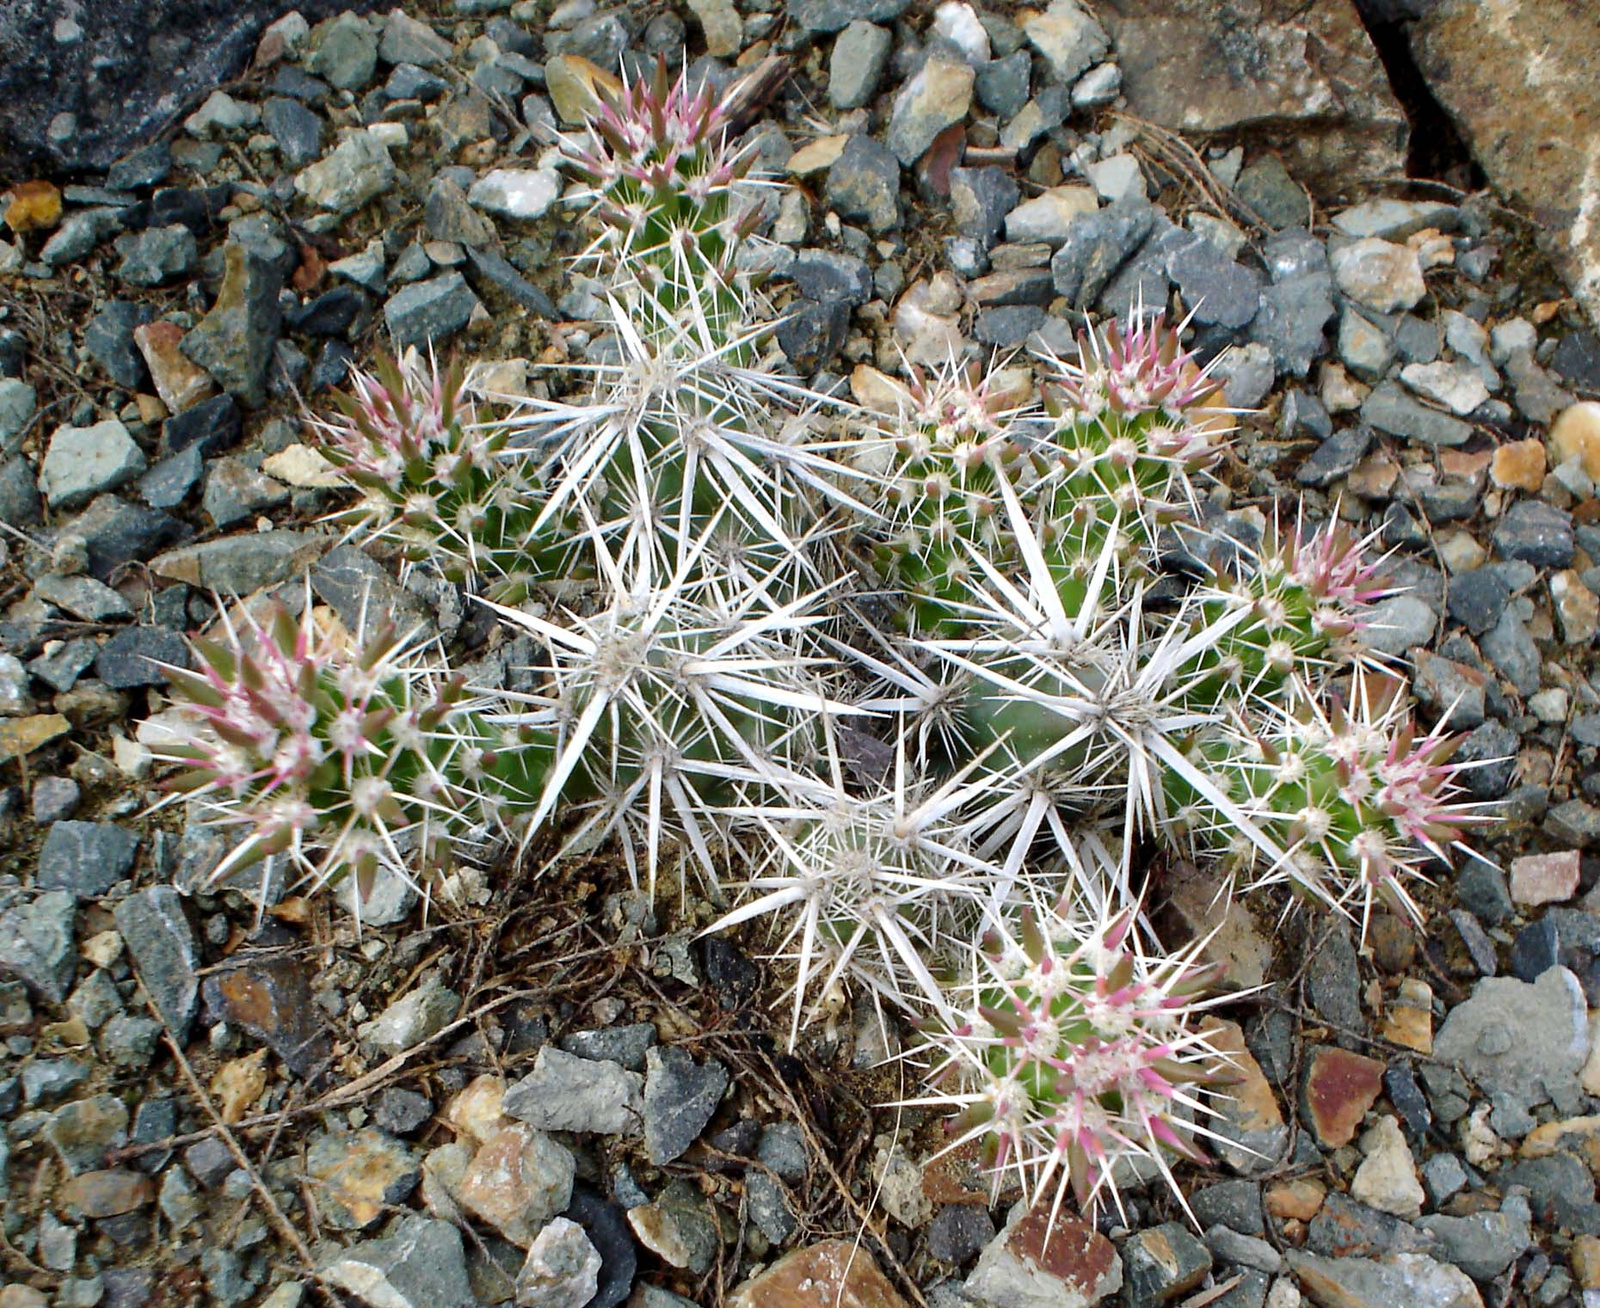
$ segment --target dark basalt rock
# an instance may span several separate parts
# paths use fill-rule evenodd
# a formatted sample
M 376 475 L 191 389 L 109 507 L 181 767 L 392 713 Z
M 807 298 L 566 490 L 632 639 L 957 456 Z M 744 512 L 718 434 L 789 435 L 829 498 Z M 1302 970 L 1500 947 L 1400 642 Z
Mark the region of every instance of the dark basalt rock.
M 157 134 L 165 124 L 243 69 L 263 28 L 294 8 L 313 23 L 347 9 L 366 11 L 377 7 L 373 0 L 121 0 L 82 0 L 71 9 L 76 35 L 60 40 L 56 25 L 65 12 L 58 0 L 10 0 L 0 8 L 0 173 L 21 173 L 46 158 L 68 171 L 104 169 Z

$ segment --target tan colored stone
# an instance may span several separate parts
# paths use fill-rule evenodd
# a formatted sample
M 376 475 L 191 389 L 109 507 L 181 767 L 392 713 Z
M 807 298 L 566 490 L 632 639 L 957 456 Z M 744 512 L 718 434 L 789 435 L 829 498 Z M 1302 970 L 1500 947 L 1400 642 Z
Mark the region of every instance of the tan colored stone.
M 1326 1185 L 1312 1177 L 1303 1177 L 1274 1184 L 1267 1188 L 1263 1197 L 1264 1206 L 1268 1214 L 1281 1220 L 1311 1221 L 1319 1212 L 1326 1197 Z
M 551 58 L 545 65 L 548 91 L 557 114 L 564 123 L 582 124 L 600 102 L 601 91 L 619 96 L 622 88 L 618 79 L 582 56 L 563 54 Z
M 1600 402 L 1584 401 L 1570 406 L 1558 415 L 1549 432 L 1550 445 L 1558 463 L 1563 463 L 1570 459 L 1578 459 L 1591 479 L 1600 480 Z
M 1247 1133 L 1263 1132 L 1284 1125 L 1284 1118 L 1275 1094 L 1260 1065 L 1247 1048 L 1241 1027 L 1235 1022 L 1219 1021 L 1214 1024 L 1213 1047 L 1224 1057 L 1228 1074 L 1234 1080 L 1226 1089 L 1227 1100 L 1218 1105 L 1228 1120 Z
M 68 1179 L 57 1188 L 54 1195 L 55 1202 L 64 1208 L 75 1209 L 85 1217 L 100 1219 L 131 1212 L 149 1203 L 154 1196 L 154 1187 L 150 1177 L 124 1168 L 87 1172 Z
M 0 764 L 27 755 L 44 745 L 69 733 L 72 725 L 62 714 L 50 713 L 11 719 L 0 719 Z
M 0 1308 L 46 1308 L 50 1301 L 41 1291 L 19 1282 L 13 1282 L 0 1288 Z
M 179 347 L 185 331 L 174 322 L 159 320 L 135 328 L 133 333 L 136 344 L 147 365 L 159 396 L 171 413 L 181 413 L 216 391 L 215 383 L 208 373 L 183 354 Z
M 1399 476 L 1399 469 L 1386 454 L 1370 455 L 1361 461 L 1347 478 L 1347 485 L 1353 494 L 1366 498 L 1385 498 L 1391 493 Z
M 512 1119 L 503 1113 L 503 1103 L 506 1087 L 505 1079 L 488 1072 L 475 1078 L 449 1101 L 443 1113 L 444 1121 L 460 1135 L 481 1144 L 499 1131 L 512 1124 Z
M 483 1143 L 459 1184 L 457 1198 L 465 1208 L 500 1231 L 508 1241 L 525 1248 L 541 1227 L 569 1204 L 575 1165 L 571 1155 L 564 1147 L 540 1131 L 519 1123 L 496 1132 Z
M 1569 1256 L 1571 1268 L 1580 1288 L 1586 1291 L 1600 1288 L 1600 1238 L 1587 1234 L 1579 1235 L 1574 1239 Z
M 1583 1159 L 1592 1171 L 1600 1175 L 1600 1116 L 1585 1116 L 1560 1120 L 1540 1125 L 1523 1140 L 1518 1151 L 1523 1158 L 1538 1158 L 1561 1152 L 1571 1153 Z
M 1242 898 L 1229 895 L 1217 896 L 1215 880 L 1200 872 L 1192 863 L 1174 863 L 1168 878 L 1169 902 L 1193 937 L 1207 939 L 1203 954 L 1205 961 L 1224 967 L 1223 986 L 1251 990 L 1264 984 L 1273 957 L 1271 943 L 1261 931 Z
M 1432 994 L 1426 982 L 1409 978 L 1402 981 L 1396 1001 L 1386 1010 L 1381 1034 L 1386 1039 L 1426 1055 L 1431 1053 L 1433 1042 L 1431 1002 Z
M 730 0 L 689 0 L 689 7 L 701 24 L 705 36 L 708 54 L 718 58 L 725 58 L 739 54 L 743 31 L 739 14 Z
M 1497 487 L 1537 492 L 1542 485 L 1547 467 L 1545 448 L 1539 440 L 1531 438 L 1502 445 L 1495 450 L 1491 470 L 1491 478 Z
M 851 1241 L 830 1239 L 787 1254 L 767 1270 L 736 1289 L 729 1301 L 729 1308 L 861 1308 L 906 1308 L 905 1301 L 876 1265 L 870 1254 Z
M 1565 569 L 1551 578 L 1550 589 L 1556 618 L 1560 626 L 1564 641 L 1571 646 L 1591 642 L 1600 630 L 1600 599 L 1584 582 L 1581 575 L 1575 569 Z
M 29 180 L 21 183 L 11 189 L 9 202 L 4 213 L 4 222 L 18 236 L 33 231 L 50 230 L 58 224 L 62 211 L 62 194 L 55 185 L 46 180 Z
M 791 176 L 804 177 L 826 171 L 839 159 L 849 139 L 848 135 L 830 135 L 816 138 L 793 153 L 784 167 Z
M 289 486 L 305 488 L 324 488 L 343 484 L 339 470 L 315 448 L 296 443 L 262 459 L 262 471 L 269 476 Z

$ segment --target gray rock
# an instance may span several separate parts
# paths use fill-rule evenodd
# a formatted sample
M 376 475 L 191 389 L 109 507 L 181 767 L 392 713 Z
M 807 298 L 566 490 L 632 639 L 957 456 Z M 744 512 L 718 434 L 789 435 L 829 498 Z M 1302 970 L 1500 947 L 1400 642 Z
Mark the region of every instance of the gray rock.
M 37 409 L 37 395 L 34 387 L 14 378 L 0 378 L 0 449 L 10 450 L 15 448 L 16 439 L 26 430 Z
M 1075 109 L 1085 110 L 1103 107 L 1115 102 L 1122 89 L 1122 71 L 1116 63 L 1107 62 L 1094 67 L 1075 82 L 1071 91 L 1071 103 Z
M 284 282 L 281 269 L 241 243 L 230 239 L 224 247 L 224 275 L 215 303 L 198 324 L 183 337 L 180 348 L 186 356 L 206 370 L 222 388 L 248 406 L 257 407 L 264 401 L 268 367 L 272 361 L 282 319 L 278 298 Z
M 1552 968 L 1531 984 L 1511 978 L 1486 978 L 1478 982 L 1470 999 L 1452 1009 L 1436 1035 L 1433 1055 L 1442 1062 L 1454 1063 L 1485 1087 L 1501 1092 L 1509 1101 L 1531 1107 L 1548 1098 L 1563 1112 L 1575 1111 L 1581 1094 L 1577 1080 L 1587 1056 L 1587 1007 L 1577 979 L 1564 967 Z
M 501 218 L 519 221 L 531 221 L 543 216 L 560 196 L 563 184 L 561 176 L 552 169 L 518 169 L 503 168 L 492 170 L 473 184 L 468 193 L 469 203 L 476 208 Z
M 1182 292 L 1185 305 L 1192 311 L 1195 323 L 1214 325 L 1233 331 L 1245 328 L 1258 312 L 1261 288 L 1260 278 L 1252 271 L 1224 257 L 1205 238 L 1195 235 L 1173 244 L 1167 253 L 1166 271 Z
M 1063 87 L 1069 87 L 1086 71 L 1105 56 L 1111 45 L 1104 29 L 1094 15 L 1076 0 L 1053 0 L 1047 9 L 1024 20 L 1021 26 L 1028 42 L 1045 60 L 1055 81 Z
M 813 32 L 837 32 L 855 22 L 864 21 L 879 23 L 891 21 L 905 12 L 909 5 L 909 0 L 792 0 L 786 7 L 789 16 L 804 29 Z
M 1122 1250 L 1124 1269 L 1123 1298 L 1129 1308 L 1152 1308 L 1176 1298 L 1199 1285 L 1213 1265 L 1211 1253 L 1191 1232 L 1185 1224 L 1173 1222 L 1139 1232 L 1125 1243 Z
M 613 1062 L 631 1071 L 641 1072 L 645 1071 L 647 1051 L 656 1043 L 657 1033 L 654 1024 L 647 1022 L 571 1033 L 560 1038 L 558 1044 L 563 1051 L 586 1059 Z
M 1372 430 L 1363 424 L 1338 430 L 1321 444 L 1296 472 L 1296 481 L 1302 485 L 1323 488 L 1350 474 L 1371 447 L 1374 437 Z
M 825 185 L 825 200 L 845 221 L 864 224 L 871 233 L 881 233 L 897 227 L 901 220 L 899 202 L 900 169 L 894 154 L 884 145 L 868 135 L 854 135 L 846 144 L 840 156 L 829 169 Z
M 579 1131 L 606 1134 L 635 1134 L 642 1128 L 644 1108 L 644 1077 L 609 1061 L 585 1059 L 546 1044 L 539 1050 L 533 1071 L 509 1087 L 504 1098 L 504 1112 L 541 1130 Z
M 208 470 L 201 502 L 203 510 L 217 528 L 224 529 L 257 515 L 264 510 L 289 503 L 291 496 L 289 488 L 251 467 L 241 459 L 224 457 L 215 461 Z
M 33 593 L 36 598 L 53 605 L 86 622 L 102 622 L 112 618 L 131 618 L 134 610 L 118 592 L 91 577 L 83 575 L 63 576 L 48 574 L 36 582 Z
M 1314 935 L 1320 941 L 1311 955 L 1305 973 L 1307 996 L 1313 1010 L 1337 1030 L 1361 1032 L 1367 1027 L 1361 1004 L 1359 963 L 1349 930 L 1343 922 L 1336 920 L 1325 930 L 1319 928 Z
M 262 110 L 262 123 L 277 145 L 281 158 L 288 167 L 298 169 L 319 158 L 322 146 L 322 120 L 297 100 L 285 97 L 271 97 L 265 103 Z
M 1509 1190 L 1513 1186 L 1526 1187 L 1532 1216 L 1550 1227 L 1565 1227 L 1578 1234 L 1600 1235 L 1600 1206 L 1595 1203 L 1595 1180 L 1585 1165 L 1575 1154 L 1563 1152 L 1523 1159 L 1502 1168 L 1496 1177 L 1497 1184 Z
M 520 1308 L 583 1308 L 594 1299 L 598 1288 L 602 1259 L 581 1226 L 567 1218 L 556 1217 L 533 1239 L 516 1281 L 516 1302 Z
M 945 1204 L 929 1223 L 927 1234 L 928 1252 L 933 1258 L 949 1264 L 960 1265 L 975 1257 L 994 1236 L 996 1230 L 987 1210 L 982 1204 Z
M 84 333 L 84 347 L 89 354 L 119 386 L 129 390 L 136 390 L 148 384 L 147 367 L 134 339 L 134 329 L 151 321 L 154 316 L 153 308 L 148 305 L 113 300 L 91 319 Z
M 1571 847 L 1586 848 L 1600 843 L 1600 808 L 1574 797 L 1551 808 L 1543 824 L 1543 830 L 1557 843 Z
M 178 632 L 162 627 L 140 625 L 124 628 L 99 648 L 95 662 L 95 671 L 105 685 L 118 690 L 167 684 L 167 677 L 160 664 L 171 664 L 180 667 L 190 667 L 188 648 Z
M 104 894 L 131 873 L 139 843 L 139 835 L 115 824 L 77 821 L 58 821 L 51 827 L 40 850 L 37 883 L 41 889 L 71 891 L 80 901 Z
M 1518 500 L 1502 516 L 1493 533 L 1495 548 L 1503 559 L 1524 561 L 1537 567 L 1565 568 L 1573 562 L 1575 545 L 1571 515 L 1541 500 Z
M 24 1066 L 20 1075 L 24 1099 L 31 1108 L 60 1100 L 90 1077 L 90 1067 L 85 1061 L 73 1058 L 37 1058 Z
M 1204 1239 L 1206 1245 L 1216 1259 L 1226 1264 L 1251 1268 L 1270 1273 L 1277 1273 L 1283 1269 L 1283 1259 L 1277 1248 L 1264 1238 L 1242 1234 L 1225 1225 L 1213 1225 L 1205 1230 Z
M 1418 651 L 1414 660 L 1416 671 L 1415 688 L 1419 702 L 1439 715 L 1438 727 L 1450 731 L 1469 731 L 1481 725 L 1485 719 L 1487 679 L 1474 669 L 1425 651 Z
M 647 1071 L 644 1089 L 645 1133 L 646 1150 L 651 1161 L 659 1165 L 675 1160 L 697 1139 L 715 1111 L 730 1081 L 727 1069 L 713 1058 L 697 1065 L 687 1051 L 677 1047 L 652 1047 L 646 1054 Z
M 1399 1253 L 1379 1261 L 1366 1258 L 1327 1258 L 1291 1251 L 1287 1254 L 1288 1262 L 1314 1303 L 1337 1304 L 1344 1308 L 1392 1308 L 1402 1304 L 1409 1308 L 1480 1308 L 1482 1301 L 1474 1285 L 1464 1272 L 1419 1253 Z
M 40 468 L 39 487 L 53 510 L 66 510 L 81 507 L 98 494 L 121 485 L 145 470 L 146 458 L 122 423 L 115 419 L 108 419 L 89 427 L 62 426 L 52 435 Z
M 149 228 L 119 236 L 113 244 L 121 260 L 115 274 L 119 280 L 134 286 L 155 287 L 188 273 L 198 260 L 198 246 L 193 232 L 181 223 L 165 227 Z
M 46 266 L 54 268 L 82 260 L 101 242 L 121 229 L 120 210 L 109 206 L 98 206 L 75 212 L 67 216 L 40 251 L 40 259 Z
M 1497 799 L 1505 794 L 1515 774 L 1518 737 L 1503 724 L 1490 719 L 1467 735 L 1458 749 L 1456 757 L 1459 762 L 1476 764 L 1459 775 L 1460 784 L 1476 799 Z M 1474 860 L 1472 866 L 1463 869 L 1456 879 L 1458 898 L 1463 895 L 1463 883 L 1473 869 L 1486 866 Z
M 1574 401 L 1574 396 L 1557 385 L 1554 381 L 1535 360 L 1531 352 L 1524 350 L 1514 350 L 1506 359 L 1504 365 L 1505 375 L 1512 385 L 1514 397 L 1518 411 L 1531 422 L 1546 426 L 1564 409 Z
M 407 64 L 430 67 L 447 62 L 453 53 L 453 44 L 426 23 L 410 16 L 397 8 L 387 13 L 378 49 L 378 57 L 390 65 Z
M 395 183 L 397 172 L 385 146 L 367 131 L 354 131 L 346 136 L 327 156 L 299 172 L 293 181 L 296 191 L 318 207 L 340 215 L 351 213 L 390 189 Z
M 1154 207 L 1140 199 L 1118 203 L 1093 213 L 1081 215 L 1068 226 L 1063 243 L 1052 258 L 1051 269 L 1057 290 L 1077 309 L 1087 308 L 1095 302 L 1115 274 L 1149 236 L 1156 219 Z
M 873 280 L 871 271 L 865 261 L 850 254 L 820 249 L 805 249 L 797 252 L 789 273 L 805 298 L 821 303 L 838 301 L 853 307 L 865 304 L 873 295 Z
M 1225 351 L 1217 361 L 1214 375 L 1223 382 L 1223 398 L 1229 406 L 1245 409 L 1255 409 L 1268 394 L 1276 378 L 1276 369 L 1272 352 L 1259 342 L 1251 342 L 1241 347 L 1237 345 Z
M 877 88 L 888 61 L 893 38 L 889 31 L 872 23 L 858 20 L 847 25 L 836 38 L 830 59 L 828 93 L 835 108 L 844 111 L 862 107 L 870 101 Z
M 379 41 L 366 21 L 352 12 L 347 11 L 316 26 L 312 34 L 312 50 L 307 62 L 308 70 L 338 89 L 358 91 L 370 84 L 375 74 Z
M 1541 657 L 1537 646 L 1522 620 L 1512 610 L 1506 609 L 1493 629 L 1481 638 L 1480 645 L 1483 654 L 1497 671 L 1524 697 L 1537 693 L 1540 686 Z
M 1268 346 L 1280 371 L 1304 377 L 1312 364 L 1326 349 L 1325 328 L 1335 313 L 1331 276 L 1324 272 L 1313 272 L 1278 280 L 1262 290 L 1257 311 L 1248 328 L 1249 338 Z
M 1361 409 L 1361 419 L 1378 430 L 1420 443 L 1438 446 L 1457 446 L 1465 443 L 1472 433 L 1471 425 L 1449 415 L 1423 405 L 1408 395 L 1394 381 L 1385 381 L 1374 389 L 1363 403 Z
M 1447 605 L 1447 614 L 1477 636 L 1493 628 L 1499 621 L 1510 599 L 1511 593 L 1499 570 L 1493 567 L 1479 567 L 1459 574 L 1451 579 Z
M 466 326 L 478 301 L 459 272 L 451 272 L 406 287 L 389 298 L 384 305 L 385 320 L 397 346 L 441 344 Z
M 753 1171 L 746 1175 L 744 1186 L 747 1213 L 750 1219 L 774 1245 L 781 1245 L 789 1240 L 798 1228 L 798 1222 L 783 1184 L 765 1172 Z
M 118 903 L 112 913 L 147 993 L 180 1042 L 185 1038 L 198 1009 L 199 981 L 196 972 L 200 962 L 198 944 L 177 890 L 160 884 L 131 894 Z
M 1477 1282 L 1489 1282 L 1503 1272 L 1531 1245 L 1530 1214 L 1527 1200 L 1513 1195 L 1503 1202 L 1500 1211 L 1481 1211 L 1465 1217 L 1430 1215 L 1418 1219 L 1414 1224 L 1438 1238 L 1441 1257 L 1461 1268 Z
M 843 345 L 849 327 L 850 307 L 841 301 L 822 303 L 802 299 L 790 307 L 789 314 L 778 326 L 775 337 L 787 360 L 798 372 L 810 374 L 817 371 L 826 365 Z
M 76 811 L 81 799 L 81 791 L 77 782 L 67 777 L 45 776 L 35 781 L 30 799 L 32 816 L 35 823 L 42 826 L 58 822 L 68 818 Z
M 1378 652 L 1399 656 L 1414 647 L 1428 645 L 1431 641 L 1438 622 L 1437 616 L 1425 601 L 1412 594 L 1400 594 L 1384 600 L 1373 606 L 1363 636 L 1366 644 Z
M 71 987 L 76 967 L 74 932 L 76 913 L 74 896 L 57 890 L 12 903 L 0 916 L 0 972 L 22 982 L 32 994 L 51 1003 L 63 1003 Z
M 1017 206 L 1019 191 L 1016 183 L 1006 171 L 995 165 L 976 168 L 957 167 L 950 172 L 950 194 L 952 214 L 962 234 L 981 242 L 986 249 L 994 244 L 1005 225 L 1007 215 Z
M 379 1016 L 357 1028 L 360 1038 L 382 1054 L 393 1056 L 409 1050 L 434 1036 L 456 1018 L 461 1008 L 461 996 L 446 986 L 438 972 L 430 972 L 420 983 L 404 996 L 389 1004 Z
M 793 1184 L 803 1180 L 808 1170 L 808 1155 L 802 1128 L 795 1122 L 778 1122 L 764 1128 L 757 1148 L 757 1156 L 760 1162 L 783 1180 Z
M 170 418 L 163 424 L 162 445 L 167 453 L 176 453 L 196 446 L 207 458 L 238 441 L 242 430 L 242 416 L 233 395 L 223 394 L 209 398 Z
M 1032 60 L 1027 50 L 1018 50 L 1002 58 L 996 58 L 977 70 L 976 93 L 981 105 L 1003 119 L 1011 119 L 1021 112 L 1029 101 Z
M 1441 1152 L 1430 1157 L 1420 1168 L 1423 1184 L 1431 1201 L 1436 1207 L 1441 1206 L 1467 1186 L 1469 1178 L 1461 1162 L 1454 1154 Z
M 1262 218 L 1269 227 L 1279 230 L 1306 224 L 1308 220 L 1308 201 L 1305 193 L 1276 154 L 1269 153 L 1256 156 L 1240 173 L 1234 188 L 1242 200 Z
M 1336 346 L 1339 357 L 1356 377 L 1369 382 L 1375 382 L 1387 372 L 1395 354 L 1395 346 L 1390 335 L 1349 305 L 1345 305 L 1341 314 Z
M 336 1249 L 321 1269 L 328 1280 L 376 1308 L 477 1308 L 478 1301 L 472 1290 L 460 1231 L 451 1223 L 412 1215 L 402 1216 L 386 1239 L 363 1241 L 344 1249 Z

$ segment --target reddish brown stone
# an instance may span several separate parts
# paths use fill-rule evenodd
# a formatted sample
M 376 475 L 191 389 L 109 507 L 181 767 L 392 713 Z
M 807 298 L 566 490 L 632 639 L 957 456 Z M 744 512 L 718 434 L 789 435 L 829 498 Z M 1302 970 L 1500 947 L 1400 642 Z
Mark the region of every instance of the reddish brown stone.
M 143 1174 L 123 1169 L 87 1172 L 71 1178 L 60 1185 L 55 1192 L 56 1201 L 63 1207 L 75 1209 L 84 1216 L 97 1219 L 111 1217 L 130 1212 L 150 1202 L 154 1193 L 151 1179 Z
M 239 967 L 210 976 L 204 985 L 207 1004 L 226 1014 L 228 1020 L 269 1046 L 299 1077 L 309 1076 L 325 1062 L 333 1048 L 329 1032 L 315 1004 L 303 962 L 286 953 L 277 956 L 245 960 Z
M 1007 1240 L 1007 1249 L 1018 1257 L 1033 1263 L 1071 1289 L 1083 1294 L 1093 1302 L 1097 1291 L 1118 1260 L 1114 1246 L 1088 1223 L 1069 1213 L 1059 1212 L 1052 1223 L 1049 1205 L 1040 1205 L 1014 1226 Z
M 787 1254 L 765 1272 L 741 1286 L 730 1299 L 728 1308 L 818 1308 L 823 1304 L 835 1308 L 906 1308 L 906 1302 L 882 1273 L 870 1255 L 851 1241 L 832 1239 Z
M 1383 1065 L 1380 1061 L 1334 1047 L 1319 1047 L 1313 1051 L 1304 1079 L 1301 1105 L 1303 1118 L 1323 1147 L 1338 1148 L 1352 1141 L 1365 1114 L 1381 1093 Z

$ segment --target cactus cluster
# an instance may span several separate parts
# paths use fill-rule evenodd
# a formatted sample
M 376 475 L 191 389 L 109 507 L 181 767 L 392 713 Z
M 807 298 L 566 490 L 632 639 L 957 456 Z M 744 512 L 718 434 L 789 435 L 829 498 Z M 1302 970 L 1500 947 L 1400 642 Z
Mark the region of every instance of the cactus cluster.
M 347 519 L 354 533 L 459 586 L 538 651 L 518 691 L 450 676 L 445 652 L 381 629 L 333 632 L 309 603 L 195 643 L 201 673 L 171 672 L 174 700 L 194 725 L 176 784 L 206 813 L 250 833 L 222 874 L 255 856 L 288 852 L 313 884 L 389 866 L 426 886 L 444 864 L 546 834 L 565 852 L 611 840 L 648 891 L 669 865 L 725 909 L 715 929 L 766 930 L 789 987 L 789 1037 L 848 991 L 920 1019 L 929 1090 L 916 1101 L 955 1113 L 952 1142 L 986 1141 L 996 1175 L 1091 1206 L 1114 1194 L 1124 1161 L 1198 1156 L 1222 1065 L 1205 1020 L 1210 973 L 1190 948 L 1166 953 L 1137 909 L 1152 851 L 1173 848 L 1215 872 L 1219 895 L 1285 886 L 1314 904 L 1366 920 L 1375 901 L 1417 916 L 1411 886 L 1463 849 L 1476 814 L 1457 798 L 1449 740 L 1416 731 L 1404 682 L 1361 642 L 1380 589 L 1364 542 L 1341 523 L 1218 527 L 1211 479 L 1235 427 L 1216 385 L 1160 312 L 1082 332 L 1076 353 L 885 375 L 859 368 L 853 401 L 787 375 L 741 249 L 759 241 L 763 197 L 722 101 L 661 73 L 602 96 L 567 155 L 599 233 L 584 255 L 604 282 L 607 322 L 581 393 L 492 414 L 472 402 L 460 373 L 410 359 L 357 377 L 342 412 L 311 431 L 360 497 Z

